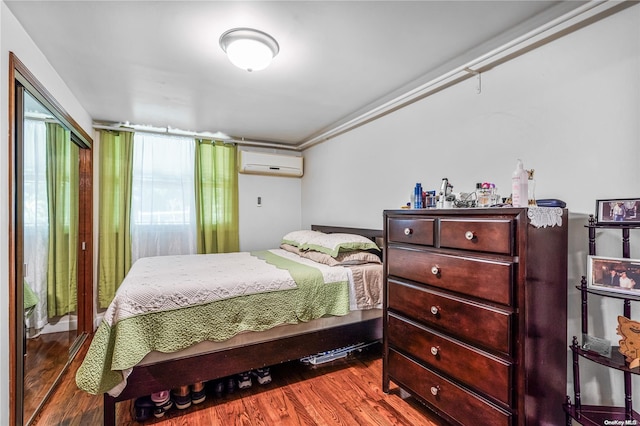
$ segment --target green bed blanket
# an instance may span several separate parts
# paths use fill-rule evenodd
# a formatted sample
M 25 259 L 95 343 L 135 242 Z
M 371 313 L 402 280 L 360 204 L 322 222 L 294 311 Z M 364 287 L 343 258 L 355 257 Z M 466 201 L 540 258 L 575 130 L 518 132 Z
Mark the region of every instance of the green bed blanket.
M 151 351 L 174 352 L 206 340 L 224 341 L 243 331 L 261 331 L 283 324 L 292 324 L 309 321 L 327 315 L 346 315 L 349 311 L 349 294 L 348 273 L 344 273 L 344 279 L 334 282 L 325 282 L 322 272 L 307 261 L 303 263 L 278 255 L 276 250 L 250 253 L 255 258 L 288 271 L 295 282 L 296 288 L 286 290 L 265 292 L 235 297 L 183 308 L 132 316 L 110 325 L 107 321 L 103 321 L 96 332 L 86 356 L 76 375 L 76 382 L 79 388 L 91 394 L 109 393 L 116 397 L 126 385 L 126 379 L 132 368 Z

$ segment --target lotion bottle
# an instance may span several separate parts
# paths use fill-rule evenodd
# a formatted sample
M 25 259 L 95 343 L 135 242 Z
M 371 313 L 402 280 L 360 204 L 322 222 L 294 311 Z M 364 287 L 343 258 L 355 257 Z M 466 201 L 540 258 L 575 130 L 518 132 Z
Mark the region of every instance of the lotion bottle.
M 528 207 L 528 174 L 523 165 L 522 160 L 518 159 L 516 168 L 512 175 L 512 203 L 513 207 Z
M 422 201 L 422 188 L 421 183 L 416 183 L 414 190 L 413 203 L 413 208 L 419 209 L 423 208 Z

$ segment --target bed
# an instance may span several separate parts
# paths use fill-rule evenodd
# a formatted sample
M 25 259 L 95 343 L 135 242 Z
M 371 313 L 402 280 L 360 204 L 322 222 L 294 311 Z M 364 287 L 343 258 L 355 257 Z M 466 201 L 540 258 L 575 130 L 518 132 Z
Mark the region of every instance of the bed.
M 207 303 L 210 292 L 191 291 L 190 297 L 200 301 L 200 305 L 180 307 L 184 296 L 163 297 L 160 284 L 155 283 L 146 290 L 144 280 L 133 281 L 139 268 L 130 272 L 120 288 L 145 290 L 142 299 L 151 300 L 147 305 L 169 305 L 170 309 L 157 313 L 163 317 L 164 329 L 144 334 L 155 337 L 149 342 L 134 333 L 147 328 L 145 320 L 154 316 L 155 312 L 141 311 L 136 301 L 117 304 L 121 289 L 105 314 L 111 319 L 120 316 L 130 319 L 99 327 L 75 379 L 79 387 L 87 392 L 104 394 L 104 425 L 116 425 L 116 402 L 137 398 L 163 390 L 224 377 L 301 358 L 318 353 L 358 343 L 376 341 L 382 339 L 382 264 L 350 261 L 335 265 L 334 259 L 340 259 L 336 246 L 328 250 L 312 242 L 303 248 L 301 242 L 284 240 L 279 249 L 250 254 L 261 258 L 286 274 L 280 261 L 292 265 L 288 272 L 297 282 L 273 279 L 267 285 L 256 279 L 259 291 L 242 288 L 212 303 Z M 312 292 L 313 306 L 300 306 L 299 302 L 290 302 L 281 296 L 297 284 L 296 293 L 307 287 L 298 282 L 298 269 L 316 265 L 317 256 L 323 256 L 317 265 L 316 278 L 322 275 L 326 283 Z M 266 324 L 262 318 L 254 322 L 248 303 L 228 314 L 227 304 L 248 299 L 265 307 L 270 303 L 286 309 L 275 309 L 282 318 L 275 319 L 279 324 Z M 382 230 L 313 225 L 311 231 L 328 235 L 350 234 L 365 237 L 373 247 L 381 247 Z M 187 333 L 189 338 L 172 347 L 172 331 L 194 309 L 199 320 L 196 332 Z M 158 281 L 178 280 L 198 267 L 188 263 L 170 273 L 162 273 Z M 347 245 L 339 247 L 351 253 L 373 254 L 371 247 Z M 157 259 L 150 258 L 146 269 L 162 268 Z M 377 288 L 361 288 L 363 277 L 365 282 L 379 282 Z M 303 266 L 297 265 L 297 257 L 303 250 L 306 254 Z M 298 311 L 291 315 L 302 320 L 296 321 L 287 316 L 290 309 Z M 138 330 L 134 332 L 123 325 L 135 323 Z M 240 253 L 228 258 L 245 262 Z M 119 341 L 129 343 L 124 349 L 117 349 Z M 257 268 L 252 274 L 262 276 L 265 272 Z M 241 281 L 246 282 L 254 279 L 245 274 Z M 341 294 L 338 298 L 329 297 L 324 293 Z M 173 259 L 162 257 L 165 264 Z M 237 317 L 239 311 L 243 311 L 242 318 Z M 213 310 L 205 311 L 211 306 L 217 306 Z M 137 282 L 134 286 L 125 283 Z M 242 292 L 244 297 L 235 297 Z

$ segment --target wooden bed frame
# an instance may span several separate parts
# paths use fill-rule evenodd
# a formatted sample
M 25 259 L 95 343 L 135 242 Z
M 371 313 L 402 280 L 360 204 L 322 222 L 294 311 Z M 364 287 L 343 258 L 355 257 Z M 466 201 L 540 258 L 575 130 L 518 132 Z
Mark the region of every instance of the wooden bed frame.
M 382 318 L 378 317 L 370 320 L 308 332 L 287 337 L 221 350 L 139 366 L 134 368 L 127 381 L 127 386 L 117 398 L 104 393 L 104 412 L 103 425 L 108 426 L 116 426 L 116 403 L 122 401 L 140 397 L 156 392 L 203 381 L 213 380 L 255 369 L 294 360 L 320 352 L 347 346 L 355 343 L 382 340 Z M 312 225 L 312 229 L 328 233 L 342 232 L 362 235 L 373 240 L 383 237 L 383 231 L 379 230 Z M 260 354 L 259 358 L 254 354 Z

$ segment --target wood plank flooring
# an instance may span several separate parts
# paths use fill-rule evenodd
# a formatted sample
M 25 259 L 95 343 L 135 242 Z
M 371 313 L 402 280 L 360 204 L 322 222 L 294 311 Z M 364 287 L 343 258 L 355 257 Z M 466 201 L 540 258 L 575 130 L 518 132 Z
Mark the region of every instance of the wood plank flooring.
M 27 354 L 24 358 L 24 418 L 29 420 L 69 360 L 69 349 L 75 337 L 75 333 L 63 332 L 43 334 L 26 340 Z
M 296 361 L 275 366 L 271 368 L 272 384 L 258 385 L 254 379 L 252 387 L 216 398 L 212 389 L 213 383 L 207 383 L 207 399 L 202 403 L 184 410 L 170 409 L 161 420 L 153 417 L 143 423 L 164 426 L 257 425 L 335 425 L 348 426 L 352 425 L 443 426 L 427 409 L 393 384 L 389 395 L 382 392 L 380 348 L 376 347 L 348 357 L 315 367 L 304 365 Z M 40 426 L 60 425 L 69 426 L 102 425 L 102 396 L 92 396 L 78 389 L 75 383 L 75 373 L 88 347 L 88 340 L 72 364 L 59 387 L 33 424 Z M 117 404 L 117 425 L 129 426 L 141 425 L 132 418 L 132 400 Z

